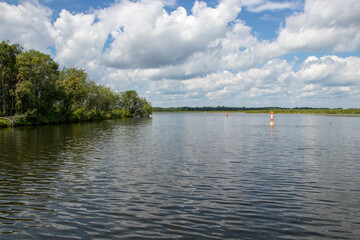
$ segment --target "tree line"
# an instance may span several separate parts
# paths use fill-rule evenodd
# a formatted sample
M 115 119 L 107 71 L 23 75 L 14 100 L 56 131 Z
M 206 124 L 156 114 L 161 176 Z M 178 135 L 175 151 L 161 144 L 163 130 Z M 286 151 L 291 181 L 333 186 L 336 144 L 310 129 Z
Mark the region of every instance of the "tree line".
M 126 117 L 148 117 L 152 112 L 152 106 L 145 98 L 141 98 L 135 90 L 118 93 L 105 86 L 96 84 L 96 82 L 90 79 L 84 70 L 73 67 L 60 70 L 58 65 L 50 56 L 35 50 L 24 51 L 22 47 L 18 44 L 11 44 L 7 41 L 0 42 L 0 117 L 15 117 L 19 125 L 26 124 L 41 124 L 63 122 L 73 122 L 89 120 L 95 120 Z
M 222 112 L 229 111 L 233 112 L 254 113 L 267 113 L 274 112 L 284 114 L 360 114 L 360 108 L 348 108 L 350 109 L 336 108 L 332 109 L 328 108 L 322 108 L 300 107 L 291 108 L 271 107 L 228 107 L 224 106 L 210 107 L 189 107 L 185 106 L 183 107 L 169 107 L 165 108 L 159 107 L 154 107 L 153 110 L 155 112 L 208 112 L 215 111 Z

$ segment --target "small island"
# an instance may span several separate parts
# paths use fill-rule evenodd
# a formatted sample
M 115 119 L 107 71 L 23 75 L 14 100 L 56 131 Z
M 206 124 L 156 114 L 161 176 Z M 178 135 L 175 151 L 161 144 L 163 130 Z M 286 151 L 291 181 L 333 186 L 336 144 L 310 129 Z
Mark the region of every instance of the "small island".
M 6 41 L 0 42 L 0 127 L 62 123 L 67 123 L 85 121 L 135 117 L 148 117 L 152 112 L 152 106 L 146 99 L 139 96 L 137 92 L 133 90 L 122 92 L 116 92 L 105 86 L 96 84 L 96 82 L 90 79 L 85 71 L 76 67 L 66 68 L 59 70 L 59 66 L 50 56 L 34 50 L 24 51 L 22 47 L 18 44 L 10 44 Z

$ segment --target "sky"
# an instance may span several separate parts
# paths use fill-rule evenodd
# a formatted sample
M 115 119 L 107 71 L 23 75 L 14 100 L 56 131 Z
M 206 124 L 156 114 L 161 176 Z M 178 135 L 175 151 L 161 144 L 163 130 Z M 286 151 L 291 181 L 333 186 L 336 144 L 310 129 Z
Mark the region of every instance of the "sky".
M 189 0 L 76 0 L 0 0 L 0 41 L 5 40 L 22 45 L 25 50 L 34 49 L 50 55 L 62 67 L 75 67 L 85 69 L 91 79 L 116 91 L 136 90 L 143 97 L 157 107 L 200 106 L 263 107 L 275 106 L 280 107 L 310 107 L 345 108 L 360 107 L 360 0 L 222 0 L 197 1 Z

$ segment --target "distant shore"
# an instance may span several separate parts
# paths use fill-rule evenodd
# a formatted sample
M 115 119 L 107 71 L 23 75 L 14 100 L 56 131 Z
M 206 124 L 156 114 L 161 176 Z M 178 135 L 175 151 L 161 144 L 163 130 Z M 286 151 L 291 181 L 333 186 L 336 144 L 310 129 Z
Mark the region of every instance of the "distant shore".
M 347 109 L 337 108 L 333 109 L 327 108 L 278 108 L 274 107 L 264 108 L 252 108 L 220 107 L 177 107 L 179 108 L 174 107 L 164 108 L 154 107 L 152 112 L 228 112 L 251 113 L 262 113 L 267 114 L 273 112 L 276 114 L 309 114 L 332 115 L 360 115 L 360 108 L 351 108 Z

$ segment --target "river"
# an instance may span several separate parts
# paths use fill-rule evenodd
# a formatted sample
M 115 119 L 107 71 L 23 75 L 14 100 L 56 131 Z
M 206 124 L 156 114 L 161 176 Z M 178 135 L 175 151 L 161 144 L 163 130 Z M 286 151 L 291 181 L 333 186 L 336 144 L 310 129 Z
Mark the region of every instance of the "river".
M 360 239 L 360 117 L 305 115 L 274 115 L 275 127 L 269 127 L 270 115 L 231 113 L 209 113 L 154 113 L 150 119 L 111 120 L 98 122 L 0 129 L 0 239 Z

